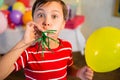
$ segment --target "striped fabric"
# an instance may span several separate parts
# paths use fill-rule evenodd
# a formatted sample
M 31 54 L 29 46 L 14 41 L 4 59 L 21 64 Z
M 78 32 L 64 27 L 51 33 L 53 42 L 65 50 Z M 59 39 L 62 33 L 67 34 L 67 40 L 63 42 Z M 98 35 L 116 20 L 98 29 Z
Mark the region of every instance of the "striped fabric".
M 67 71 L 67 67 L 72 65 L 73 64 L 72 55 L 72 51 L 71 44 L 69 42 L 59 39 L 61 44 L 58 48 L 52 49 L 52 51 L 44 51 L 44 59 L 41 58 L 41 55 L 42 51 L 35 52 L 37 51 L 38 44 L 37 46 L 37 44 L 28 48 L 29 49 L 26 49 L 15 63 L 15 70 L 17 71 L 21 69 L 21 68 L 25 68 L 24 69 L 26 80 L 66 80 Z

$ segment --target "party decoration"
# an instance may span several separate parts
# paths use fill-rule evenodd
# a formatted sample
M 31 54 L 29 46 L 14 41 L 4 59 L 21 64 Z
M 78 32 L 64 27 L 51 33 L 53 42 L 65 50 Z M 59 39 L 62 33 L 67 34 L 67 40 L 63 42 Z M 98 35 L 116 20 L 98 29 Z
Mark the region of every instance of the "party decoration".
M 8 5 L 4 4 L 0 7 L 0 10 L 7 10 L 8 9 Z
M 77 28 L 78 26 L 83 24 L 85 20 L 85 16 L 82 16 L 76 15 L 74 18 L 70 19 L 67 20 L 65 26 L 66 29 L 72 29 L 73 30 Z
M 101 28 L 92 33 L 88 39 L 86 44 L 85 51 L 85 57 L 87 65 L 93 69 L 94 71 L 99 72 L 107 72 L 112 71 L 120 67 L 120 59 L 119 61 L 120 57 L 120 30 L 111 26 L 107 26 L 102 28 Z
M 9 6 L 8 9 L 10 11 L 12 11 L 12 6 Z
M 32 21 L 32 11 L 30 10 L 28 11 L 27 11 L 24 13 L 22 18 L 23 24 L 26 24 L 30 21 Z
M 3 5 L 4 1 L 5 0 L 0 0 L 0 7 Z
M 1 11 L 5 16 L 8 20 L 8 18 L 10 13 L 10 11 L 6 10 L 1 10 Z
M 4 0 L 4 3 L 10 6 L 11 6 L 17 1 L 15 0 Z
M 17 10 L 21 12 L 22 13 L 24 13 L 26 11 L 25 6 L 22 2 L 15 2 L 13 5 L 13 10 Z
M 10 11 L 8 10 L 1 10 L 1 11 L 5 16 L 8 22 L 9 27 L 8 25 L 8 27 L 12 29 L 15 29 L 15 24 L 11 21 L 10 16 Z
M 28 4 L 30 4 L 30 0 L 16 0 L 20 2 L 21 2 L 27 7 L 31 6 Z
M 1 34 L 6 30 L 8 25 L 7 26 L 8 23 L 6 18 L 4 14 L 0 11 L 0 34 Z
M 10 14 L 10 19 L 13 23 L 17 25 L 21 25 L 22 23 L 22 13 L 16 10 L 13 10 Z
M 15 29 L 15 24 L 11 21 L 10 16 L 10 11 L 8 10 L 1 10 L 2 12 L 5 16 L 8 22 L 9 27 L 8 25 L 8 27 L 11 29 Z
M 59 42 L 50 37 L 49 37 L 45 34 L 55 34 L 53 33 L 57 30 L 46 30 L 48 31 L 40 32 L 42 31 L 37 31 L 38 34 L 42 36 L 41 37 L 35 40 L 35 44 L 37 41 L 39 46 L 38 47 L 38 52 L 41 46 L 42 48 L 42 56 L 44 59 L 44 51 L 46 50 L 45 46 L 47 46 L 48 50 L 52 50 L 51 49 L 49 44 L 49 40 L 52 40 L 59 44 Z M 46 41 L 47 39 L 48 41 Z
M 14 23 L 10 22 L 9 25 L 10 30 L 11 29 L 15 29 L 16 25 Z

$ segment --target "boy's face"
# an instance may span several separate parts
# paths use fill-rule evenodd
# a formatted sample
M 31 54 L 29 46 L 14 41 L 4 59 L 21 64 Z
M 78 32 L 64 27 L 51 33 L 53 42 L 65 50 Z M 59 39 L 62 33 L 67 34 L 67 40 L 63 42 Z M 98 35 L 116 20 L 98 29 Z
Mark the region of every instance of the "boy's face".
M 41 6 L 41 5 L 35 9 L 34 16 L 34 21 L 41 27 L 45 30 L 56 30 L 55 34 L 54 35 L 52 34 L 48 34 L 48 36 L 55 38 L 57 38 L 60 31 L 64 28 L 65 22 L 63 15 L 62 5 L 61 7 L 60 3 L 56 2 L 49 2 L 45 4 Z M 38 28 L 39 30 L 39 27 Z

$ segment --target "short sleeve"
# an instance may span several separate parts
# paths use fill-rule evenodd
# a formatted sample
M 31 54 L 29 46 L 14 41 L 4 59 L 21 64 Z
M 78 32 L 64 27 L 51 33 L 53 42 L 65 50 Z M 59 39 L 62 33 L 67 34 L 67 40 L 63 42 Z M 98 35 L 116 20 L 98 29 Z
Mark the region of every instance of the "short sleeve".
M 72 50 L 72 46 L 69 41 L 68 44 L 67 44 L 70 49 L 69 53 L 69 57 L 67 65 L 70 66 L 73 64 L 73 59 Z
M 68 64 L 67 62 L 68 67 L 72 65 L 73 63 L 72 51 L 70 54 L 70 58 L 68 60 Z
M 20 69 L 25 68 L 26 65 L 28 60 L 28 54 L 26 50 L 25 50 L 17 60 L 14 64 L 15 66 L 15 71 L 19 71 Z

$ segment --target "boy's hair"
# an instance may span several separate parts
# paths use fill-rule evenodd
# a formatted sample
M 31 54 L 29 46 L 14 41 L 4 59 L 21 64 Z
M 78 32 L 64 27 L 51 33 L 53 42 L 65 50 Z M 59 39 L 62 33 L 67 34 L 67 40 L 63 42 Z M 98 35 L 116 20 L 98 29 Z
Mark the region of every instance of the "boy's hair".
M 32 12 L 32 18 L 34 15 L 35 8 L 39 7 L 41 4 L 41 6 L 49 2 L 50 2 L 54 1 L 59 3 L 63 6 L 62 7 L 63 12 L 64 20 L 67 20 L 68 10 L 66 4 L 61 0 L 36 0 L 34 4 L 33 3 Z

